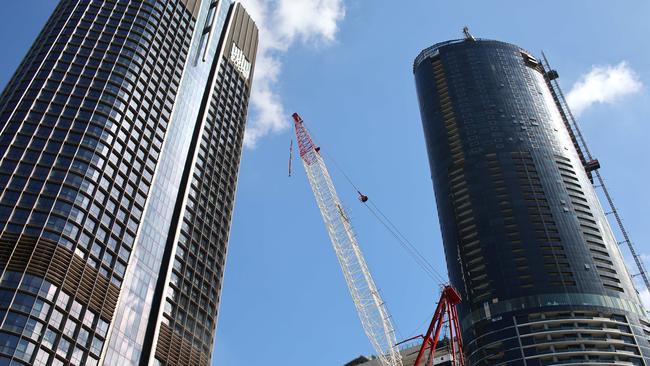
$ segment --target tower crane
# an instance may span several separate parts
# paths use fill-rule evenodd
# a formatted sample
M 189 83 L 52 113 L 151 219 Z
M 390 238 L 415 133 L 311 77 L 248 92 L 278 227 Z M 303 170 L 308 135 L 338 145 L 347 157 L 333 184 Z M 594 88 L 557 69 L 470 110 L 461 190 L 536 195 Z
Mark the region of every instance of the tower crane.
M 294 112 L 293 117 L 300 155 L 312 189 L 344 276 L 363 328 L 379 359 L 383 366 L 402 366 L 402 360 L 399 352 L 395 346 L 396 342 L 395 333 L 389 314 L 372 277 L 359 246 L 354 232 L 337 193 L 324 161 L 320 153 L 320 148 L 315 145 L 300 116 Z M 368 198 L 359 193 L 362 201 Z
M 601 165 L 598 160 L 593 157 L 587 145 L 586 140 L 569 106 L 558 81 L 559 75 L 557 71 L 552 69 L 545 54 L 542 52 L 543 63 L 546 70 L 545 78 L 558 108 L 565 123 L 583 161 L 583 165 L 593 183 L 595 188 L 600 188 L 609 207 L 609 211 L 604 214 L 609 215 L 614 215 L 615 221 L 623 238 L 618 244 L 626 244 L 639 272 L 631 277 L 641 276 L 646 290 L 650 290 L 650 279 L 642 258 L 638 253 L 632 240 L 615 205 L 612 197 L 599 170 Z M 596 178 L 596 181 L 593 180 L 593 174 Z

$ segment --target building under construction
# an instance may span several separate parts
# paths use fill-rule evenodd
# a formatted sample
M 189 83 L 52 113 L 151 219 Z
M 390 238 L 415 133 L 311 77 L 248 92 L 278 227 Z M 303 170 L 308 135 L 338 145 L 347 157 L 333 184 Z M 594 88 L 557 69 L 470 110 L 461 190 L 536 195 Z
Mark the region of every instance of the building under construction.
M 463 299 L 459 309 L 467 365 L 650 365 L 650 324 L 618 245 L 631 243 L 627 234 L 619 243 L 609 224 L 593 184 L 602 186 L 598 162 L 591 157 L 582 138 L 571 126 L 574 122 L 557 85 L 558 74 L 524 49 L 501 41 L 475 39 L 466 31 L 466 38 L 437 44 L 422 51 L 415 61 L 414 72 L 450 280 Z M 605 192 L 612 213 L 619 219 L 609 195 Z
M 421 346 L 419 342 L 408 345 L 402 348 L 400 352 L 404 365 L 414 366 L 417 357 Z M 436 351 L 431 361 L 431 365 L 436 366 L 454 366 L 452 362 L 452 358 L 448 347 L 441 345 L 442 347 Z M 381 362 L 378 358 L 374 357 L 359 356 L 359 357 L 345 364 L 344 366 L 382 366 Z M 428 359 L 423 359 L 417 366 L 424 366 L 429 365 Z

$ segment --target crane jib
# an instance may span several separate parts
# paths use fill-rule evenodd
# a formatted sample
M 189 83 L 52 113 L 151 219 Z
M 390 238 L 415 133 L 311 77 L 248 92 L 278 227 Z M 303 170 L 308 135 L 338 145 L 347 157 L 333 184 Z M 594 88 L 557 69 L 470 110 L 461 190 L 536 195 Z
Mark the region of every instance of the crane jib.
M 350 222 L 336 191 L 324 161 L 299 115 L 294 112 L 293 117 L 300 154 L 306 173 L 338 260 L 360 320 L 362 326 L 379 359 L 383 366 L 402 366 L 401 356 L 396 346 L 395 332 L 388 312 L 369 270 L 358 243 Z

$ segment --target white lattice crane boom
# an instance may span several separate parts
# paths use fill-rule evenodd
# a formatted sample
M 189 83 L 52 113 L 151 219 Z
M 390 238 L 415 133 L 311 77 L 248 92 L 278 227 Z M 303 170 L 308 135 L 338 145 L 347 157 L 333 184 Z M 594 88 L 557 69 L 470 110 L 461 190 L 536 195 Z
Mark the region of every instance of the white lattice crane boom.
M 295 112 L 293 116 L 300 155 L 316 200 L 350 292 L 364 330 L 380 360 L 384 366 L 402 366 L 401 356 L 395 346 L 396 342 L 395 333 L 389 314 L 371 275 L 359 246 L 351 225 L 339 198 L 318 147 L 314 144 L 299 115 Z

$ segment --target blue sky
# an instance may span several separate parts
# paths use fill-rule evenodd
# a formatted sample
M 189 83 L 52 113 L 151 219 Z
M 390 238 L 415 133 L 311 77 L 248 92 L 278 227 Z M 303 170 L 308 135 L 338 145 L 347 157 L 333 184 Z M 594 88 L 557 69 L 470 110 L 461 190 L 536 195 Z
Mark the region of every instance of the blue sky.
M 260 133 L 254 147 L 244 151 L 231 236 L 214 357 L 214 365 L 341 365 L 360 354 L 372 353 L 362 331 L 300 162 L 294 159 L 294 177 L 287 178 L 288 145 L 293 133 L 288 127 L 291 112 L 298 111 L 321 142 L 322 148 L 332 155 L 355 182 L 384 211 L 440 272 L 446 272 L 411 67 L 417 52 L 435 42 L 460 37 L 462 27 L 467 24 L 476 36 L 513 42 L 537 54 L 543 49 L 560 75 L 561 83 L 566 92 L 595 66 L 615 66 L 624 60 L 641 87 L 608 103 L 596 103 L 584 109 L 579 118 L 592 152 L 601 161 L 603 174 L 640 252 L 650 254 L 648 168 L 645 149 L 650 137 L 647 118 L 650 113 L 650 52 L 647 47 L 649 2 L 638 0 L 619 2 L 595 0 L 551 1 L 540 3 L 504 0 L 492 1 L 278 0 L 264 3 L 259 14 L 267 16 L 268 58 L 276 68 L 262 80 L 268 96 L 287 118 Z M 432 282 L 355 198 L 355 193 L 334 167 L 330 168 L 340 193 L 349 208 L 363 250 L 402 338 L 422 332 L 434 309 L 439 284 Z M 0 16 L 0 42 L 4 49 L 0 61 L 0 85 L 5 85 L 56 3 L 51 0 L 7 1 Z M 263 103 L 254 104 L 250 120 L 263 127 Z M 331 12 L 320 14 L 299 9 L 302 4 L 319 6 Z M 247 5 L 260 7 L 260 1 L 250 0 Z

